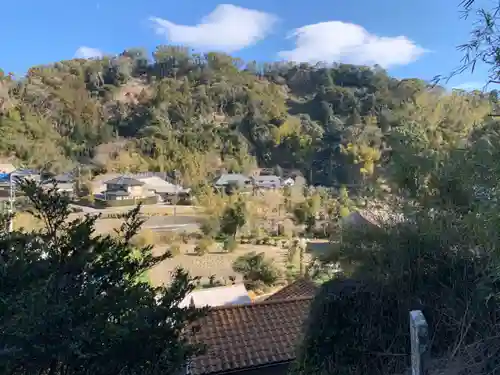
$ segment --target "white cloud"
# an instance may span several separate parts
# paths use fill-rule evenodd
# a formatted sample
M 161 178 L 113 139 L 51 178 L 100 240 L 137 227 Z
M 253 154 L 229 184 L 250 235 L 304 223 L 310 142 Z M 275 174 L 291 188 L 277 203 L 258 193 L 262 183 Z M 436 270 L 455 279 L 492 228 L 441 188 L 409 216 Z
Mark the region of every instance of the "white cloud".
M 167 20 L 156 17 L 151 17 L 150 19 L 157 34 L 164 36 L 169 42 L 184 45 L 195 48 L 206 49 L 212 49 L 227 52 L 233 52 L 252 45 L 265 38 L 270 32 L 277 19 L 275 16 L 264 12 L 244 8 L 229 4 L 220 4 L 209 14 L 202 19 L 200 23 L 195 26 L 183 25 L 179 25 Z
M 373 65 L 377 64 L 385 68 L 392 66 L 410 64 L 427 51 L 404 36 L 390 37 L 382 37 L 371 34 L 361 26 L 355 24 L 338 21 L 331 21 L 303 26 L 290 32 L 287 38 L 295 38 L 295 49 L 279 52 L 279 56 L 286 60 L 297 62 L 341 62 L 364 65 Z
M 74 57 L 77 58 L 82 58 L 86 59 L 93 58 L 100 58 L 104 55 L 102 51 L 98 49 L 84 46 L 80 46 L 75 53 Z

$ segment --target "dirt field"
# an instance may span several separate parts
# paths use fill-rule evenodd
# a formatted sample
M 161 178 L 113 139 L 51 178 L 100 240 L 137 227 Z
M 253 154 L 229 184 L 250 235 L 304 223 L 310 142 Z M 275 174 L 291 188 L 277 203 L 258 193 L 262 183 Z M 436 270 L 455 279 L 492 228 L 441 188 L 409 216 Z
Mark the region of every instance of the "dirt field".
M 176 267 L 181 267 L 187 270 L 193 276 L 198 276 L 202 278 L 202 282 L 206 282 L 211 275 L 215 275 L 217 280 L 224 278 L 227 280 L 230 276 L 235 276 L 239 281 L 242 277 L 236 274 L 232 269 L 232 264 L 236 258 L 246 253 L 254 251 L 258 253 L 264 252 L 268 258 L 272 259 L 281 270 L 284 270 L 285 258 L 287 250 L 278 247 L 261 245 L 251 245 L 245 244 L 239 245 L 238 249 L 232 253 L 218 252 L 214 251 L 204 256 L 197 256 L 192 253 L 195 244 L 184 247 L 182 252 L 191 252 L 187 254 L 183 254 L 167 260 L 150 271 L 150 279 L 155 286 L 170 281 L 171 273 Z M 157 256 L 165 251 L 166 247 L 159 247 L 155 249 Z M 307 263 L 310 259 L 309 254 L 306 254 L 305 259 Z

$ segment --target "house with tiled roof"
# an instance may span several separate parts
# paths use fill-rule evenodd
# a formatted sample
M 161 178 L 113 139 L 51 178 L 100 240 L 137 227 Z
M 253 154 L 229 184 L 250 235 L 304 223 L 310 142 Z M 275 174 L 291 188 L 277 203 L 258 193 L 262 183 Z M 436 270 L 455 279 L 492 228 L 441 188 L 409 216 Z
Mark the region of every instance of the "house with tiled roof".
M 106 189 L 104 192 L 105 200 L 119 200 L 128 199 L 143 198 L 148 195 L 144 188 L 144 182 L 138 180 L 134 178 L 125 176 L 119 176 L 112 179 L 105 181 Z
M 191 339 L 193 343 L 206 345 L 206 352 L 202 355 L 196 356 L 189 361 L 186 370 L 186 375 L 218 375 L 238 373 L 242 375 L 286 375 L 290 365 L 296 357 L 296 350 L 302 339 L 304 324 L 307 318 L 313 297 L 304 297 L 274 300 L 242 305 L 217 307 L 209 310 L 208 314 L 197 322 L 199 330 Z
M 279 290 L 270 296 L 266 298 L 265 302 L 266 301 L 288 300 L 289 299 L 302 298 L 306 297 L 313 298 L 316 294 L 318 290 L 318 286 L 312 281 L 308 279 L 300 279 L 292 283 Z

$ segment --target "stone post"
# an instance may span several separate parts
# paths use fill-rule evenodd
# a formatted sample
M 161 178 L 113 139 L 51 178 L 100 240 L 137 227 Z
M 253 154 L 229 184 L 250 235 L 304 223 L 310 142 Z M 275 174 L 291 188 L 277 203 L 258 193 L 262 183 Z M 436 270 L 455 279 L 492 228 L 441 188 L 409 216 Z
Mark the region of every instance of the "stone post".
M 410 323 L 411 345 L 411 363 L 412 375 L 427 375 L 426 366 L 429 353 L 429 339 L 428 324 L 421 310 L 414 310 L 409 312 Z

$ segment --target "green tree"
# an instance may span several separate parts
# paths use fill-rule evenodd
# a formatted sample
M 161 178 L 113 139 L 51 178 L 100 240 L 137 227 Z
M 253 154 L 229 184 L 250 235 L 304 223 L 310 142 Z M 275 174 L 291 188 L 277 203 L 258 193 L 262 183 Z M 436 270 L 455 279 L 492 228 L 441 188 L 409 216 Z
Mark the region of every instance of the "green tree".
M 21 230 L 8 233 L 0 228 L 0 258 L 2 264 L 0 282 L 1 339 L 0 368 L 3 374 L 97 375 L 102 374 L 171 374 L 181 369 L 187 359 L 201 349 L 188 343 L 184 329 L 204 314 L 204 310 L 179 308 L 177 304 L 194 288 L 193 281 L 182 269 L 177 269 L 170 287 L 154 287 L 141 280 L 142 275 L 170 255 L 152 256 L 151 247 L 135 248 L 130 241 L 142 223 L 138 217 L 139 207 L 129 212 L 116 236 L 94 234 L 96 218 L 88 216 L 81 219 L 70 219 L 69 200 L 52 189 L 46 193 L 32 182 L 21 182 L 20 187 L 34 207 L 33 214 L 45 223 L 42 230 Z
M 246 211 L 245 202 L 240 199 L 233 204 L 228 206 L 224 211 L 221 220 L 220 233 L 225 236 L 230 236 L 234 239 L 239 229 L 245 225 L 246 221 Z
M 321 202 L 321 199 L 319 195 L 315 193 L 302 202 L 297 204 L 294 208 L 293 213 L 295 221 L 297 225 L 305 225 L 306 229 L 306 233 L 311 234 L 315 228 L 316 222 L 316 216 L 319 210 Z
M 264 253 L 252 252 L 241 256 L 236 259 L 232 267 L 234 271 L 242 274 L 245 285 L 249 290 L 261 289 L 264 286 L 271 286 L 279 279 L 279 271 L 270 261 L 266 259 Z
M 488 5 L 481 3 L 477 7 L 478 1 L 474 0 L 463 0 L 459 3 L 464 9 L 466 17 L 472 14 L 476 17 L 474 29 L 471 32 L 471 40 L 458 47 L 465 54 L 461 65 L 451 75 L 459 74 L 467 70 L 474 71 L 477 66 L 483 64 L 489 69 L 489 83 L 500 84 L 500 59 L 498 58 L 500 50 L 500 42 L 498 25 L 500 5 L 496 2 Z
M 497 310 L 500 293 L 499 275 L 500 259 L 499 255 L 500 243 L 497 235 L 500 170 L 497 162 L 500 150 L 500 123 L 487 121 L 484 125 L 469 129 L 465 143 L 439 145 L 437 152 L 426 152 L 436 147 L 412 131 L 400 132 L 401 139 L 420 147 L 419 160 L 403 158 L 392 173 L 397 194 L 390 209 L 393 214 L 402 213 L 405 220 L 388 220 L 383 226 L 346 230 L 342 243 L 333 247 L 327 265 L 340 264 L 344 272 L 334 280 L 327 283 L 313 305 L 309 327 L 294 370 L 296 374 L 391 373 L 402 373 L 408 364 L 402 359 L 395 358 L 391 361 L 377 361 L 374 353 L 388 351 L 407 352 L 409 336 L 407 318 L 408 310 L 421 309 L 427 317 L 433 337 L 431 350 L 434 357 L 445 361 L 451 350 L 460 361 L 474 355 L 473 348 L 480 350 L 498 346 L 499 318 L 490 314 Z M 475 356 L 467 365 L 491 368 L 497 367 L 498 350 L 494 355 Z M 416 171 L 410 167 L 420 164 L 426 167 Z M 408 184 L 409 177 L 417 177 L 413 184 Z M 406 124 L 407 130 L 415 129 L 413 125 Z M 343 297 L 331 299 L 332 295 Z M 473 329 L 463 329 L 464 325 Z

